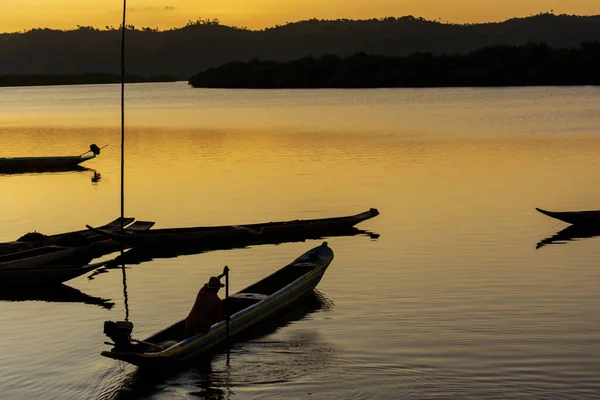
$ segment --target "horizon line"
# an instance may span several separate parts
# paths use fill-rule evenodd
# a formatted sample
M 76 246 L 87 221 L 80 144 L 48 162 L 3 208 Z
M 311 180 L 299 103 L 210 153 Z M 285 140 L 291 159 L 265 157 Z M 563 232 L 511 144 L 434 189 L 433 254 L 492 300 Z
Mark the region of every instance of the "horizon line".
M 459 23 L 448 21 L 442 22 L 441 18 L 437 19 L 429 19 L 422 17 L 416 17 L 412 15 L 406 15 L 398 17 L 392 16 L 353 19 L 347 18 L 328 19 L 326 18 L 320 19 L 315 17 L 308 19 L 297 20 L 292 22 L 288 21 L 283 24 L 278 24 L 255 29 L 233 25 L 221 24 L 219 18 L 209 18 L 203 19 L 199 18 L 194 21 L 190 20 L 183 26 L 160 29 L 156 27 L 150 27 L 146 26 L 138 27 L 132 24 L 126 25 L 128 29 L 139 31 L 149 30 L 153 32 L 164 32 L 182 29 L 192 26 L 205 25 L 211 25 L 225 27 L 242 30 L 258 32 L 285 26 L 306 22 L 351 22 L 384 21 L 388 19 L 402 20 L 411 18 L 418 21 L 438 23 L 442 25 L 467 26 L 505 23 L 511 20 L 533 18 L 543 16 L 566 17 L 578 17 L 582 18 L 599 17 L 600 14 L 590 14 L 586 15 L 570 14 L 556 14 L 552 12 L 541 12 L 537 14 L 532 14 L 522 17 L 512 17 L 507 19 L 495 21 Z M 58 28 L 42 27 L 33 28 L 10 32 L 0 32 L 0 35 L 9 34 L 22 34 L 38 30 L 63 31 L 63 32 L 76 31 L 82 29 L 91 29 L 103 32 L 119 30 L 122 28 L 107 25 L 103 28 L 99 28 L 92 25 L 76 25 L 76 27 L 63 29 Z

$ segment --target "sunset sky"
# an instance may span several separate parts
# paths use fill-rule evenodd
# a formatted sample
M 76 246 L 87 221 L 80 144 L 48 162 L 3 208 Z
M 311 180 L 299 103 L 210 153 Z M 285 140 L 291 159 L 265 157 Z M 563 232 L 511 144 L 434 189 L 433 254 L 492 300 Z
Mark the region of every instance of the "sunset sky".
M 501 2 L 494 0 L 371 0 L 367 1 L 347 0 L 205 0 L 128 0 L 127 22 L 139 28 L 146 27 L 165 29 L 180 27 L 190 20 L 219 18 L 221 24 L 258 29 L 311 18 L 328 19 L 346 18 L 355 19 L 381 18 L 387 16 L 399 17 L 407 15 L 445 22 L 465 23 L 502 21 L 514 17 L 523 17 L 553 10 L 554 14 L 600 15 L 600 2 L 596 0 L 505 0 Z M 118 27 L 121 19 L 122 0 L 3 0 L 2 11 L 0 15 L 0 32 L 13 32 L 36 28 L 71 29 L 80 25 L 101 28 L 108 26 Z

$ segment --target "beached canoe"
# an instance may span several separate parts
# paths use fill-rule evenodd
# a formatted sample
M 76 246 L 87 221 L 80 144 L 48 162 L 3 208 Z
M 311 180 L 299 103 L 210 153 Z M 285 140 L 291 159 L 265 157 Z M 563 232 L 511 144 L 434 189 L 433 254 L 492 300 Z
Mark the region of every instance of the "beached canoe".
M 334 257 L 333 251 L 325 243 L 308 251 L 286 266 L 254 284 L 224 299 L 224 308 L 230 317 L 213 325 L 208 333 L 189 337 L 185 333 L 185 319 L 178 322 L 141 341 L 132 340 L 116 345 L 109 351 L 104 351 L 100 355 L 140 366 L 162 366 L 206 355 L 246 332 L 251 328 L 258 328 L 259 324 L 264 323 L 272 316 L 284 310 L 288 310 L 300 300 L 312 292 L 320 281 Z M 105 333 L 115 342 L 115 331 L 107 332 L 107 323 L 116 324 L 108 320 L 105 324 Z M 119 336 L 123 338 L 122 331 Z
M 85 225 L 91 230 L 121 243 L 134 247 L 156 247 L 173 245 L 182 246 L 200 244 L 213 247 L 223 243 L 230 245 L 241 245 L 259 240 L 270 241 L 275 239 L 283 241 L 287 238 L 291 240 L 295 238 L 316 235 L 324 236 L 348 229 L 359 223 L 379 215 L 379 210 L 372 208 L 367 211 L 359 214 L 343 217 L 275 222 L 219 226 L 153 229 L 136 232 L 116 232 Z
M 600 225 L 600 210 L 582 211 L 560 211 L 562 212 L 543 210 L 545 209 L 536 208 L 536 210 L 543 214 L 562 221 L 570 224 L 577 225 L 584 225 L 595 226 Z
M 0 158 L 0 173 L 27 172 L 36 172 L 57 171 L 68 170 L 76 168 L 82 163 L 94 158 L 100 154 L 100 148 L 94 144 L 92 144 L 89 151 L 81 155 L 75 156 L 53 156 L 31 157 L 4 157 Z
M 0 268 L 0 287 L 21 287 L 25 286 L 30 287 L 50 287 L 70 280 L 107 264 L 108 261 L 91 264 L 83 264 L 65 265 L 37 268 Z

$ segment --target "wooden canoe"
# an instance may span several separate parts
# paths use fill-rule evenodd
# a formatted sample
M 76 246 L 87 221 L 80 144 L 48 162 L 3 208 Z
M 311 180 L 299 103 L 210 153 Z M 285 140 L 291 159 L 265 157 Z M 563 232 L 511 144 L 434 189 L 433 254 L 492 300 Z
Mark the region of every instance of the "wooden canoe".
M 84 241 L 93 241 L 97 239 L 105 239 L 104 237 L 87 229 L 49 235 L 38 234 L 37 232 L 27 234 L 14 241 L 0 243 L 0 255 L 33 249 L 38 247 L 64 244 L 70 242 L 74 238 L 82 239 Z M 135 219 L 127 217 L 123 219 L 123 224 L 120 217 L 100 227 L 106 230 L 120 230 L 121 226 L 128 227 L 133 223 Z M 136 225 L 140 223 L 138 221 Z M 146 222 L 141 223 L 146 224 Z
M 78 246 L 59 246 L 55 245 L 39 247 L 23 251 L 0 255 L 0 270 L 7 269 L 30 269 L 46 266 L 47 268 L 52 267 L 58 263 L 64 264 L 67 263 L 87 263 L 93 259 L 118 250 L 122 248 L 122 244 L 111 239 L 107 239 L 102 236 L 98 236 L 98 240 L 93 240 Z M 137 231 L 151 228 L 154 223 L 147 221 L 138 221 L 124 231 Z
M 77 168 L 82 163 L 96 157 L 95 155 L 84 155 L 80 156 L 60 156 L 38 157 L 10 157 L 0 158 L 0 172 L 4 173 L 25 172 L 51 172 L 66 171 Z
M 313 291 L 323 276 L 334 257 L 333 251 L 325 243 L 308 251 L 286 266 L 254 284 L 224 299 L 224 308 L 230 316 L 228 322 L 226 319 L 213 325 L 208 333 L 190 337 L 186 337 L 184 330 L 185 318 L 143 340 L 130 343 L 101 353 L 105 357 L 128 362 L 135 365 L 153 367 L 180 362 L 207 354 L 246 332 L 251 328 L 255 329 L 275 314 L 288 309 Z
M 40 172 L 61 171 L 74 169 L 84 162 L 94 158 L 100 154 L 100 148 L 94 144 L 92 144 L 89 151 L 81 155 L 75 156 L 53 156 L 31 157 L 4 157 L 0 158 L 0 173 L 31 172 Z
M 57 285 L 77 277 L 107 264 L 108 261 L 91 264 L 84 264 L 64 265 L 39 268 L 0 268 L 0 286 L 19 287 L 25 286 L 32 287 L 47 287 Z
M 600 225 L 600 210 L 582 211 L 550 211 L 538 208 L 535 209 L 543 214 L 562 221 L 570 224 L 577 225 L 581 225 L 596 226 Z
M 365 212 L 350 216 L 330 218 L 261 223 L 237 225 L 177 228 L 153 229 L 137 232 L 115 232 L 86 225 L 91 231 L 96 232 L 121 243 L 133 247 L 156 247 L 173 245 L 182 246 L 198 244 L 203 244 L 209 246 L 217 246 L 222 243 L 238 245 L 259 240 L 267 241 L 276 239 L 282 241 L 310 235 L 326 235 L 350 228 L 359 223 L 379 215 L 379 211 L 373 208 Z

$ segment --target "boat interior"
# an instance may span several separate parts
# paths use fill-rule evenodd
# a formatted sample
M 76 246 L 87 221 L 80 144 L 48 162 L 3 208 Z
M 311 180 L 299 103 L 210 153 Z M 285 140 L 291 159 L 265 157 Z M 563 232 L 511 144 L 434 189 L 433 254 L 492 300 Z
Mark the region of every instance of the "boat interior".
M 33 249 L 2 255 L 0 257 L 0 263 L 18 260 L 38 256 L 51 254 L 63 251 L 66 249 L 64 247 L 46 246 Z
M 301 262 L 288 265 L 258 282 L 223 300 L 224 308 L 226 314 L 233 315 L 267 298 L 271 295 L 313 270 L 321 266 L 320 264 L 308 262 Z M 169 327 L 142 341 L 133 341 L 137 343 L 127 348 L 128 352 L 154 352 L 161 351 L 187 338 L 185 330 L 185 319 Z

